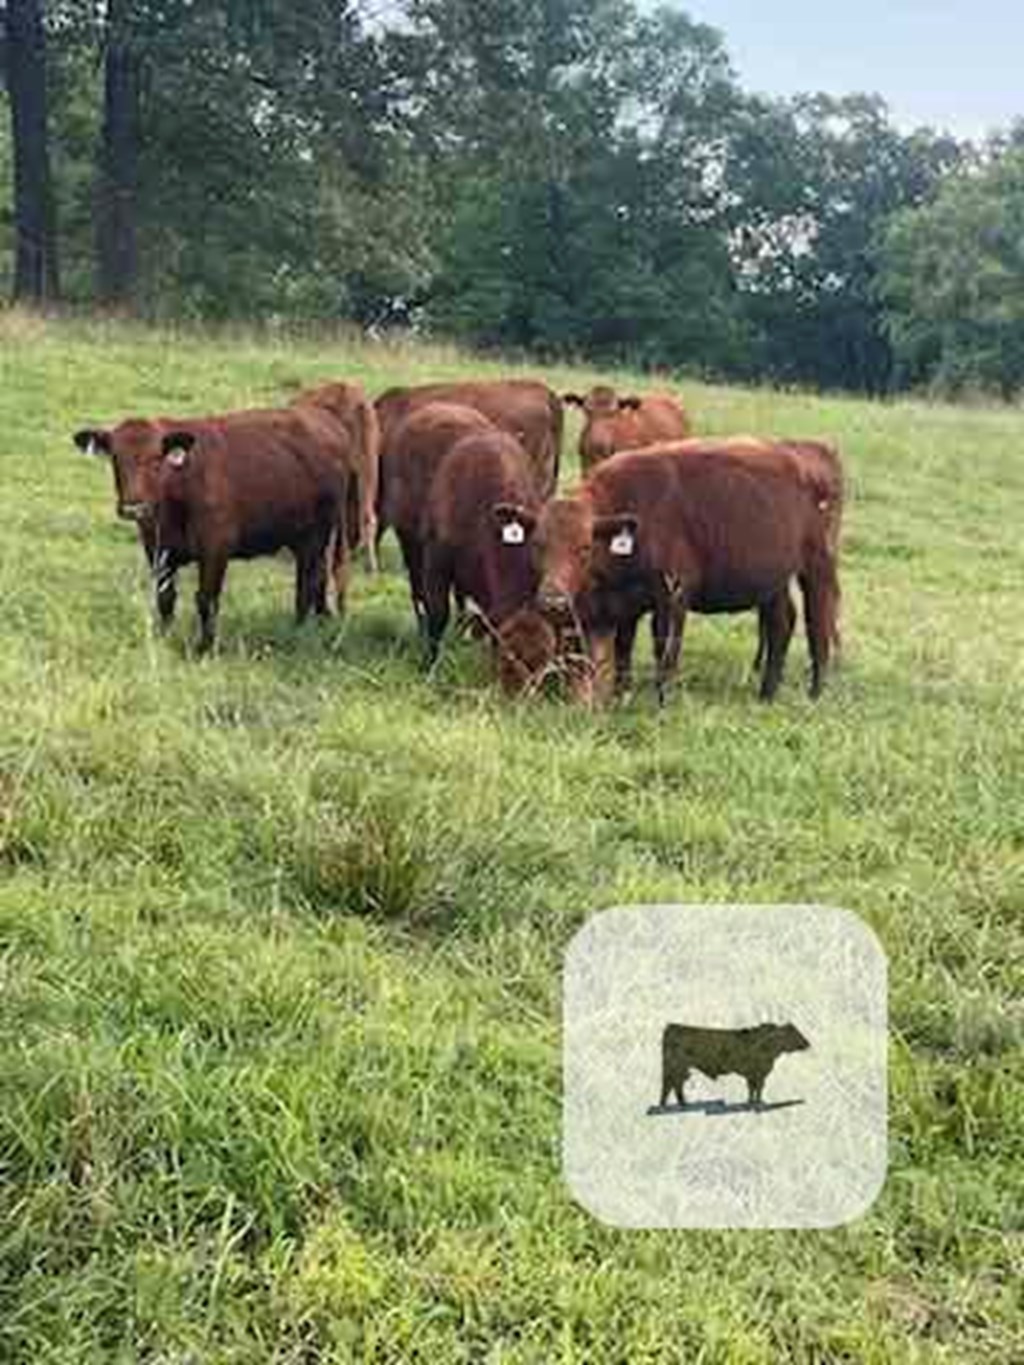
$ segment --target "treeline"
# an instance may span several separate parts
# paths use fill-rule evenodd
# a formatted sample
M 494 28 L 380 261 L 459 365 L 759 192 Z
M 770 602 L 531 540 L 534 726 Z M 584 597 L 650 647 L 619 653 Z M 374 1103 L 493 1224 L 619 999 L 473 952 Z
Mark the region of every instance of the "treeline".
M 909 135 L 894 127 L 882 100 L 864 95 L 765 100 L 740 89 L 720 34 L 675 9 L 645 9 L 628 0 L 153 0 L 0 0 L 5 35 L 3 73 L 12 116 L 0 135 L 0 174 L 11 206 L 1 221 L 11 294 L 167 317 L 346 319 L 368 327 L 412 326 L 501 350 L 875 392 L 911 385 L 986 386 L 1013 393 L 1024 380 L 1024 129 L 979 149 L 924 128 Z

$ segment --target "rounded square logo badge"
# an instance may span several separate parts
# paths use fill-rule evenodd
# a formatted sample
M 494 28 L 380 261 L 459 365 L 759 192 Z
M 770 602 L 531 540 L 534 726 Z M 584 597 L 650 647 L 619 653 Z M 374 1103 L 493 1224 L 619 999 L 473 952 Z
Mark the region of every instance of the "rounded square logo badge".
M 817 906 L 676 905 L 612 909 L 589 919 L 568 947 L 564 976 L 564 1173 L 574 1197 L 601 1221 L 624 1228 L 826 1228 L 850 1221 L 865 1213 L 883 1187 L 887 1166 L 887 963 L 879 941 L 864 921 L 849 911 Z

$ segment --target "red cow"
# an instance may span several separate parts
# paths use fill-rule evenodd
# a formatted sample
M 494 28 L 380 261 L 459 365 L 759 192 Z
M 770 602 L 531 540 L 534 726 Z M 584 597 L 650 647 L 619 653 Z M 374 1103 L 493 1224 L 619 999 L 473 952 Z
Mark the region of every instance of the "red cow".
M 364 545 L 369 568 L 375 571 L 377 567 L 376 548 L 379 537 L 377 530 L 377 508 L 380 478 L 380 430 L 375 408 L 359 384 L 339 382 L 326 384 L 300 393 L 292 400 L 292 406 L 302 409 L 311 408 L 337 422 L 344 431 L 348 448 L 346 464 L 358 474 L 352 489 L 354 502 L 357 508 L 357 527 L 348 526 L 349 545 Z
M 301 620 L 311 610 L 326 611 L 327 548 L 333 536 L 339 607 L 343 607 L 347 549 L 343 518 L 353 476 L 348 444 L 336 424 L 312 410 L 257 410 L 211 418 L 130 420 L 111 430 L 84 430 L 74 436 L 79 449 L 112 458 L 120 516 L 135 522 L 155 578 L 159 620 L 166 626 L 174 615 L 177 570 L 194 561 L 199 566 L 199 651 L 212 647 L 219 596 L 229 560 L 291 550 L 297 559 L 296 612 Z
M 585 475 L 594 465 L 616 453 L 689 436 L 691 429 L 689 418 L 683 407 L 672 395 L 660 393 L 641 396 L 620 396 L 610 386 L 595 386 L 584 396 L 574 393 L 563 394 L 565 405 L 580 407 L 585 415 L 578 446 L 582 471 Z
M 429 661 L 435 660 L 449 617 L 449 595 L 452 590 L 475 603 L 492 629 L 500 628 L 503 621 L 532 597 L 537 585 L 526 535 L 525 520 L 535 521 L 541 506 L 526 454 L 515 439 L 497 430 L 471 433 L 455 444 L 441 463 L 431 485 L 424 525 L 421 592 L 424 609 Z
M 526 508 L 519 513 L 531 536 L 540 581 L 538 604 L 554 620 L 576 619 L 591 643 L 600 688 L 607 686 L 613 653 L 615 682 L 621 687 L 628 685 L 637 622 L 644 613 L 653 611 L 659 699 L 676 668 L 687 610 L 710 613 L 757 609 L 763 614 L 769 642 L 761 680 L 761 697 L 771 699 L 778 688 L 796 617 L 787 587 L 794 576 L 802 588 L 812 665 L 811 694 L 819 695 L 828 661 L 838 595 L 838 580 L 830 533 L 830 486 L 785 448 L 746 450 L 710 440 L 667 444 L 644 451 L 622 453 L 595 467 L 576 496 L 552 501 L 532 520 Z
M 398 538 L 409 578 L 414 610 L 421 624 L 425 616 L 422 557 L 427 534 L 427 519 L 430 491 L 437 472 L 447 455 L 460 440 L 471 434 L 498 430 L 488 418 L 475 409 L 447 402 L 433 402 L 414 408 L 389 436 L 383 461 L 378 525 L 382 529 L 392 526 Z

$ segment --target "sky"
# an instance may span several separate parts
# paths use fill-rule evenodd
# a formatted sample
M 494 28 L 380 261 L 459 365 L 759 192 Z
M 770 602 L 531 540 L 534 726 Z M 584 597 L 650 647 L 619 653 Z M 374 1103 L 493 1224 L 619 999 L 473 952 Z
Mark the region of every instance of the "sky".
M 720 29 L 743 88 L 776 96 L 818 90 L 834 94 L 875 92 L 887 99 L 894 121 L 905 130 L 923 124 L 975 139 L 1024 115 L 1024 0 L 842 0 L 685 0 L 671 2 L 695 19 Z

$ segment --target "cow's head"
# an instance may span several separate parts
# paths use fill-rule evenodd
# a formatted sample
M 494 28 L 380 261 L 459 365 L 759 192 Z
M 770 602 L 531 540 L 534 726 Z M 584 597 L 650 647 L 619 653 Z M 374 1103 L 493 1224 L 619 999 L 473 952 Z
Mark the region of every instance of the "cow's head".
M 542 611 L 554 620 L 566 620 L 573 615 L 575 604 L 583 594 L 600 585 L 623 580 L 642 564 L 639 519 L 630 511 L 599 516 L 585 496 L 552 499 L 542 510 L 532 540 L 534 560 L 539 580 L 538 603 Z
M 773 1043 L 775 1050 L 780 1053 L 801 1051 L 810 1048 L 810 1042 L 795 1025 L 789 1023 L 780 1025 L 773 1024 L 765 1026 L 771 1030 Z
M 161 492 L 161 476 L 165 459 L 169 453 L 180 449 L 177 445 L 168 446 L 165 427 L 158 423 L 142 419 L 131 419 L 110 430 L 89 428 L 78 431 L 73 437 L 76 447 L 86 455 L 110 460 L 114 476 L 118 516 L 140 524 L 151 520 Z
M 588 419 L 593 420 L 599 418 L 616 416 L 620 411 L 637 410 L 641 404 L 641 398 L 635 395 L 620 396 L 613 387 L 605 385 L 599 385 L 593 387 L 585 396 L 572 392 L 563 394 L 563 402 L 567 405 L 580 407 Z
M 364 400 L 362 392 L 356 386 L 343 382 L 331 382 L 300 392 L 293 401 L 293 405 L 302 405 L 313 406 L 324 410 L 336 417 L 346 419 L 357 409 Z

